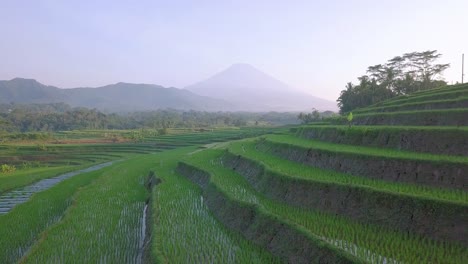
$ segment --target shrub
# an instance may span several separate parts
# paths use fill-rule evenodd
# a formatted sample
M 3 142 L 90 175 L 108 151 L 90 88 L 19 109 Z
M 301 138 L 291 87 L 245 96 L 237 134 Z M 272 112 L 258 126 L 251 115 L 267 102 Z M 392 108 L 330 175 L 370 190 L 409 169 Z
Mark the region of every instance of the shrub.
M 353 117 L 353 116 L 352 112 L 350 112 L 347 117 L 347 120 L 348 122 L 350 128 L 352 123 Z
M 169 132 L 167 128 L 163 128 L 158 130 L 159 135 L 167 135 Z
M 1 172 L 4 173 L 11 173 L 15 171 L 16 171 L 16 167 L 14 165 L 2 164 L 0 168 Z

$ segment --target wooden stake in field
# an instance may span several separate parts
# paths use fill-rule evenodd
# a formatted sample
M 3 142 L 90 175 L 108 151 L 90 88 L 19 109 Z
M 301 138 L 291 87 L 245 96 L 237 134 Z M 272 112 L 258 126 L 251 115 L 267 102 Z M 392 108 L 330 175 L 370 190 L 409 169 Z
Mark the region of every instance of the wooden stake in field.
M 464 81 L 464 54 L 462 54 L 462 78 L 461 82 L 463 85 Z

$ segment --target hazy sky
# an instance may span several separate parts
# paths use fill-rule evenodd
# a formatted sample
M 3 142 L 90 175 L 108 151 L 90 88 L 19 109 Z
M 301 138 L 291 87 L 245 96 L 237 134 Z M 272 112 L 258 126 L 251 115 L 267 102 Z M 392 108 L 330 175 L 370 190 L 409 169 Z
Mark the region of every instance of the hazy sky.
M 367 66 L 382 63 L 394 56 L 408 52 L 438 49 L 443 55 L 442 62 L 451 64 L 445 75 L 447 82 L 458 81 L 461 77 L 461 52 L 468 53 L 468 0 L 462 0 L 323 1 L 303 0 L 277 0 L 260 1 L 252 0 L 214 1 L 192 0 L 142 1 L 28 0 L 0 0 L 0 79 L 10 79 L 16 77 L 34 78 L 43 83 L 63 87 L 96 86 L 119 82 L 155 83 L 165 86 L 183 87 L 208 77 L 234 63 L 241 62 L 249 63 L 292 86 L 334 101 L 346 83 L 365 73 Z

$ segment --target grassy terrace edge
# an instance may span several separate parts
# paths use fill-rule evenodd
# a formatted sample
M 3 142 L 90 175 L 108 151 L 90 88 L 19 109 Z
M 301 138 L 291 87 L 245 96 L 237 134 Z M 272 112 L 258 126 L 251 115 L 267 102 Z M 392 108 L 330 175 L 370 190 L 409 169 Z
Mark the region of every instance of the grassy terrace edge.
M 211 175 L 208 183 L 206 176 L 202 177 L 195 175 L 195 179 L 200 185 L 211 183 L 220 188 L 233 199 L 257 205 L 261 209 L 298 227 L 304 232 L 320 239 L 356 256 L 363 260 L 380 262 L 384 261 L 389 262 L 395 260 L 414 263 L 443 262 L 452 263 L 462 263 L 466 256 L 465 247 L 457 243 L 438 242 L 412 234 L 397 232 L 380 226 L 359 224 L 349 219 L 321 212 L 295 207 L 268 199 L 253 189 L 243 176 L 221 166 L 221 157 L 224 150 L 208 150 L 202 154 L 197 153 L 184 162 L 201 170 L 205 174 Z
M 411 160 L 423 162 L 428 162 L 436 164 L 467 165 L 468 165 L 468 157 L 463 156 L 441 155 L 397 150 L 387 149 L 383 149 L 374 147 L 339 144 L 317 141 L 319 140 L 311 140 L 298 137 L 294 135 L 269 135 L 261 137 L 267 140 L 282 143 L 288 143 L 292 145 L 296 145 L 327 151 L 332 151 L 336 153 L 351 154 L 371 156 L 387 159 L 396 159 Z
M 368 107 L 372 107 L 388 105 L 393 105 L 415 101 L 431 100 L 435 98 L 441 99 L 453 98 L 466 95 L 468 92 L 468 84 L 459 84 L 461 85 L 445 86 L 440 88 L 430 89 L 431 90 L 418 91 L 408 95 L 403 95 L 381 102 L 375 104 Z
M 352 127 L 341 125 L 310 125 L 295 128 L 290 131 L 297 136 L 308 139 L 312 139 L 334 143 L 374 147 L 384 147 L 393 149 L 410 151 L 415 152 L 425 152 L 438 155 L 442 154 L 468 156 L 468 127 L 427 127 L 381 126 L 352 126 Z
M 337 173 L 306 168 L 302 165 L 287 161 L 282 162 L 277 158 L 269 156 L 261 152 L 253 153 L 252 145 L 243 144 L 244 152 L 238 148 L 234 150 L 231 144 L 228 152 L 223 153 L 223 166 L 232 169 L 242 176 L 259 192 L 270 198 L 295 206 L 299 206 L 308 209 L 324 211 L 333 214 L 339 214 L 365 224 L 378 224 L 404 232 L 408 231 L 435 239 L 457 241 L 467 245 L 465 226 L 466 213 L 468 208 L 465 193 L 455 192 L 464 196 L 463 202 L 457 201 L 438 200 L 428 196 L 416 196 L 409 193 L 399 193 L 394 191 L 400 189 L 412 190 L 410 185 L 380 182 L 363 178 L 355 180 L 359 183 L 366 182 L 379 186 L 377 187 L 351 183 L 356 177 L 344 175 L 339 179 L 348 179 L 334 182 L 333 178 L 341 176 Z M 282 165 L 298 168 L 287 173 L 278 169 Z M 314 180 L 316 174 L 323 173 L 327 175 Z M 434 226 L 449 226 L 443 230 L 439 230 Z M 390 186 L 396 188 L 385 190 L 384 186 Z M 299 175 L 306 175 L 307 171 L 312 171 L 306 176 Z M 454 227 L 450 225 L 456 223 Z
M 331 263 L 363 263 L 356 258 L 348 254 L 344 253 L 330 245 L 301 231 L 298 227 L 283 221 L 276 217 L 271 215 L 255 205 L 237 200 L 227 194 L 221 189 L 211 182 L 210 177 L 210 173 L 191 164 L 184 162 L 179 162 L 177 169 L 178 173 L 188 178 L 203 189 L 207 205 L 217 218 L 228 227 L 239 232 L 245 237 L 253 242 L 266 248 L 274 255 L 280 257 L 283 261 L 297 263 L 308 263 L 313 262 L 320 263 L 324 262 Z
M 156 162 L 153 168 L 155 175 L 159 180 L 158 184 L 152 188 L 151 198 L 149 204 L 151 210 L 149 214 L 153 223 L 150 227 L 151 245 L 151 258 L 146 262 L 165 263 L 169 262 L 182 263 L 279 263 L 269 252 L 247 240 L 240 234 L 227 228 L 213 216 L 202 198 L 202 191 L 198 185 L 194 184 L 187 178 L 175 172 L 179 158 L 195 151 L 196 147 L 175 149 L 154 155 Z M 172 206 L 163 206 L 169 204 Z
M 403 111 L 426 110 L 444 109 L 451 108 L 464 108 L 468 107 L 468 96 L 462 96 L 464 97 L 459 97 L 451 99 L 442 99 L 432 100 L 417 102 L 411 102 L 393 105 L 388 105 L 372 107 L 369 107 L 358 109 L 352 112 L 355 114 L 363 114 L 375 112 L 384 112 Z
M 101 171 L 97 170 L 92 172 L 84 173 L 77 177 L 73 177 L 64 181 L 49 189 L 32 196 L 30 200 L 13 208 L 8 214 L 0 215 L 0 220 L 2 224 L 0 227 L 0 237 L 5 238 L 15 238 L 13 239 L 0 239 L 0 259 L 4 263 L 13 263 L 22 258 L 39 237 L 42 232 L 49 227 L 57 223 L 62 217 L 71 204 L 80 188 L 91 184 L 99 175 Z
M 260 151 L 257 146 L 262 143 L 260 138 L 251 139 L 233 142 L 227 146 L 225 153 L 250 160 L 266 169 L 291 177 L 299 179 L 312 180 L 319 182 L 341 184 L 349 186 L 363 187 L 372 189 L 376 191 L 387 192 L 399 195 L 403 195 L 412 197 L 462 205 L 468 205 L 468 194 L 463 190 L 445 188 L 441 188 L 394 182 L 390 182 L 366 177 L 351 175 L 347 173 L 313 167 L 298 162 L 285 159 L 264 151 Z
M 98 178 L 90 184 L 80 190 L 73 205 L 62 220 L 47 230 L 47 237 L 35 246 L 24 263 L 50 263 L 58 261 L 64 263 L 76 262 L 83 263 L 98 263 L 106 258 L 106 262 L 117 263 L 123 259 L 129 263 L 136 263 L 141 259 L 142 239 L 144 235 L 142 231 L 142 219 L 145 200 L 150 196 L 143 183 L 149 170 L 153 163 L 152 156 L 135 156 L 124 161 L 117 163 L 102 170 Z
M 466 182 L 465 181 L 468 171 L 468 165 L 466 162 L 466 157 L 434 155 L 422 153 L 415 153 L 385 150 L 376 148 L 353 146 L 320 142 L 287 135 L 275 135 L 260 138 L 262 139 L 256 146 L 262 150 L 289 160 L 298 162 L 323 169 L 330 169 L 355 175 L 396 182 L 402 182 L 427 185 L 427 186 L 442 187 L 457 189 L 465 189 Z
M 457 108 L 453 109 L 431 110 L 400 111 L 394 112 L 377 112 L 364 114 L 356 114 L 353 119 L 352 124 L 357 125 L 397 125 L 420 126 L 468 126 L 468 108 Z M 338 117 L 330 118 L 326 119 L 332 124 L 349 124 L 345 116 L 340 116 Z

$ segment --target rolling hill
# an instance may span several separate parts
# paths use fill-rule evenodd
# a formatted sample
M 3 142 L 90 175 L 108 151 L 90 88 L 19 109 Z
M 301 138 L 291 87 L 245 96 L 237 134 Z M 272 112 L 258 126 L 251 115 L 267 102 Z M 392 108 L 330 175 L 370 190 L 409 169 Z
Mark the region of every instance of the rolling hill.
M 95 88 L 83 88 L 61 89 L 57 87 L 45 85 L 33 79 L 16 78 L 11 80 L 0 81 L 0 103 L 56 103 L 63 102 L 75 107 L 97 108 L 102 111 L 113 112 L 121 112 L 142 111 L 171 108 L 182 110 L 219 111 L 244 111 L 261 112 L 276 111 L 280 112 L 295 111 L 309 111 L 313 108 L 323 111 L 327 110 L 336 111 L 337 107 L 335 102 L 322 99 L 294 89 L 282 82 L 248 64 L 235 64 L 225 70 L 205 80 L 182 89 L 174 88 L 166 88 L 158 85 L 150 84 L 118 83 Z
M 104 111 L 113 112 L 123 112 L 152 110 L 170 108 L 185 110 L 201 110 L 208 111 L 229 110 L 232 106 L 227 102 L 220 100 L 198 95 L 186 90 L 174 88 L 165 88 L 161 86 L 150 84 L 119 83 L 96 88 L 84 88 L 62 89 L 52 86 L 48 86 L 31 79 L 16 78 L 8 81 L 0 81 L 0 103 L 54 103 L 63 102 L 75 107 L 81 107 L 96 108 Z

